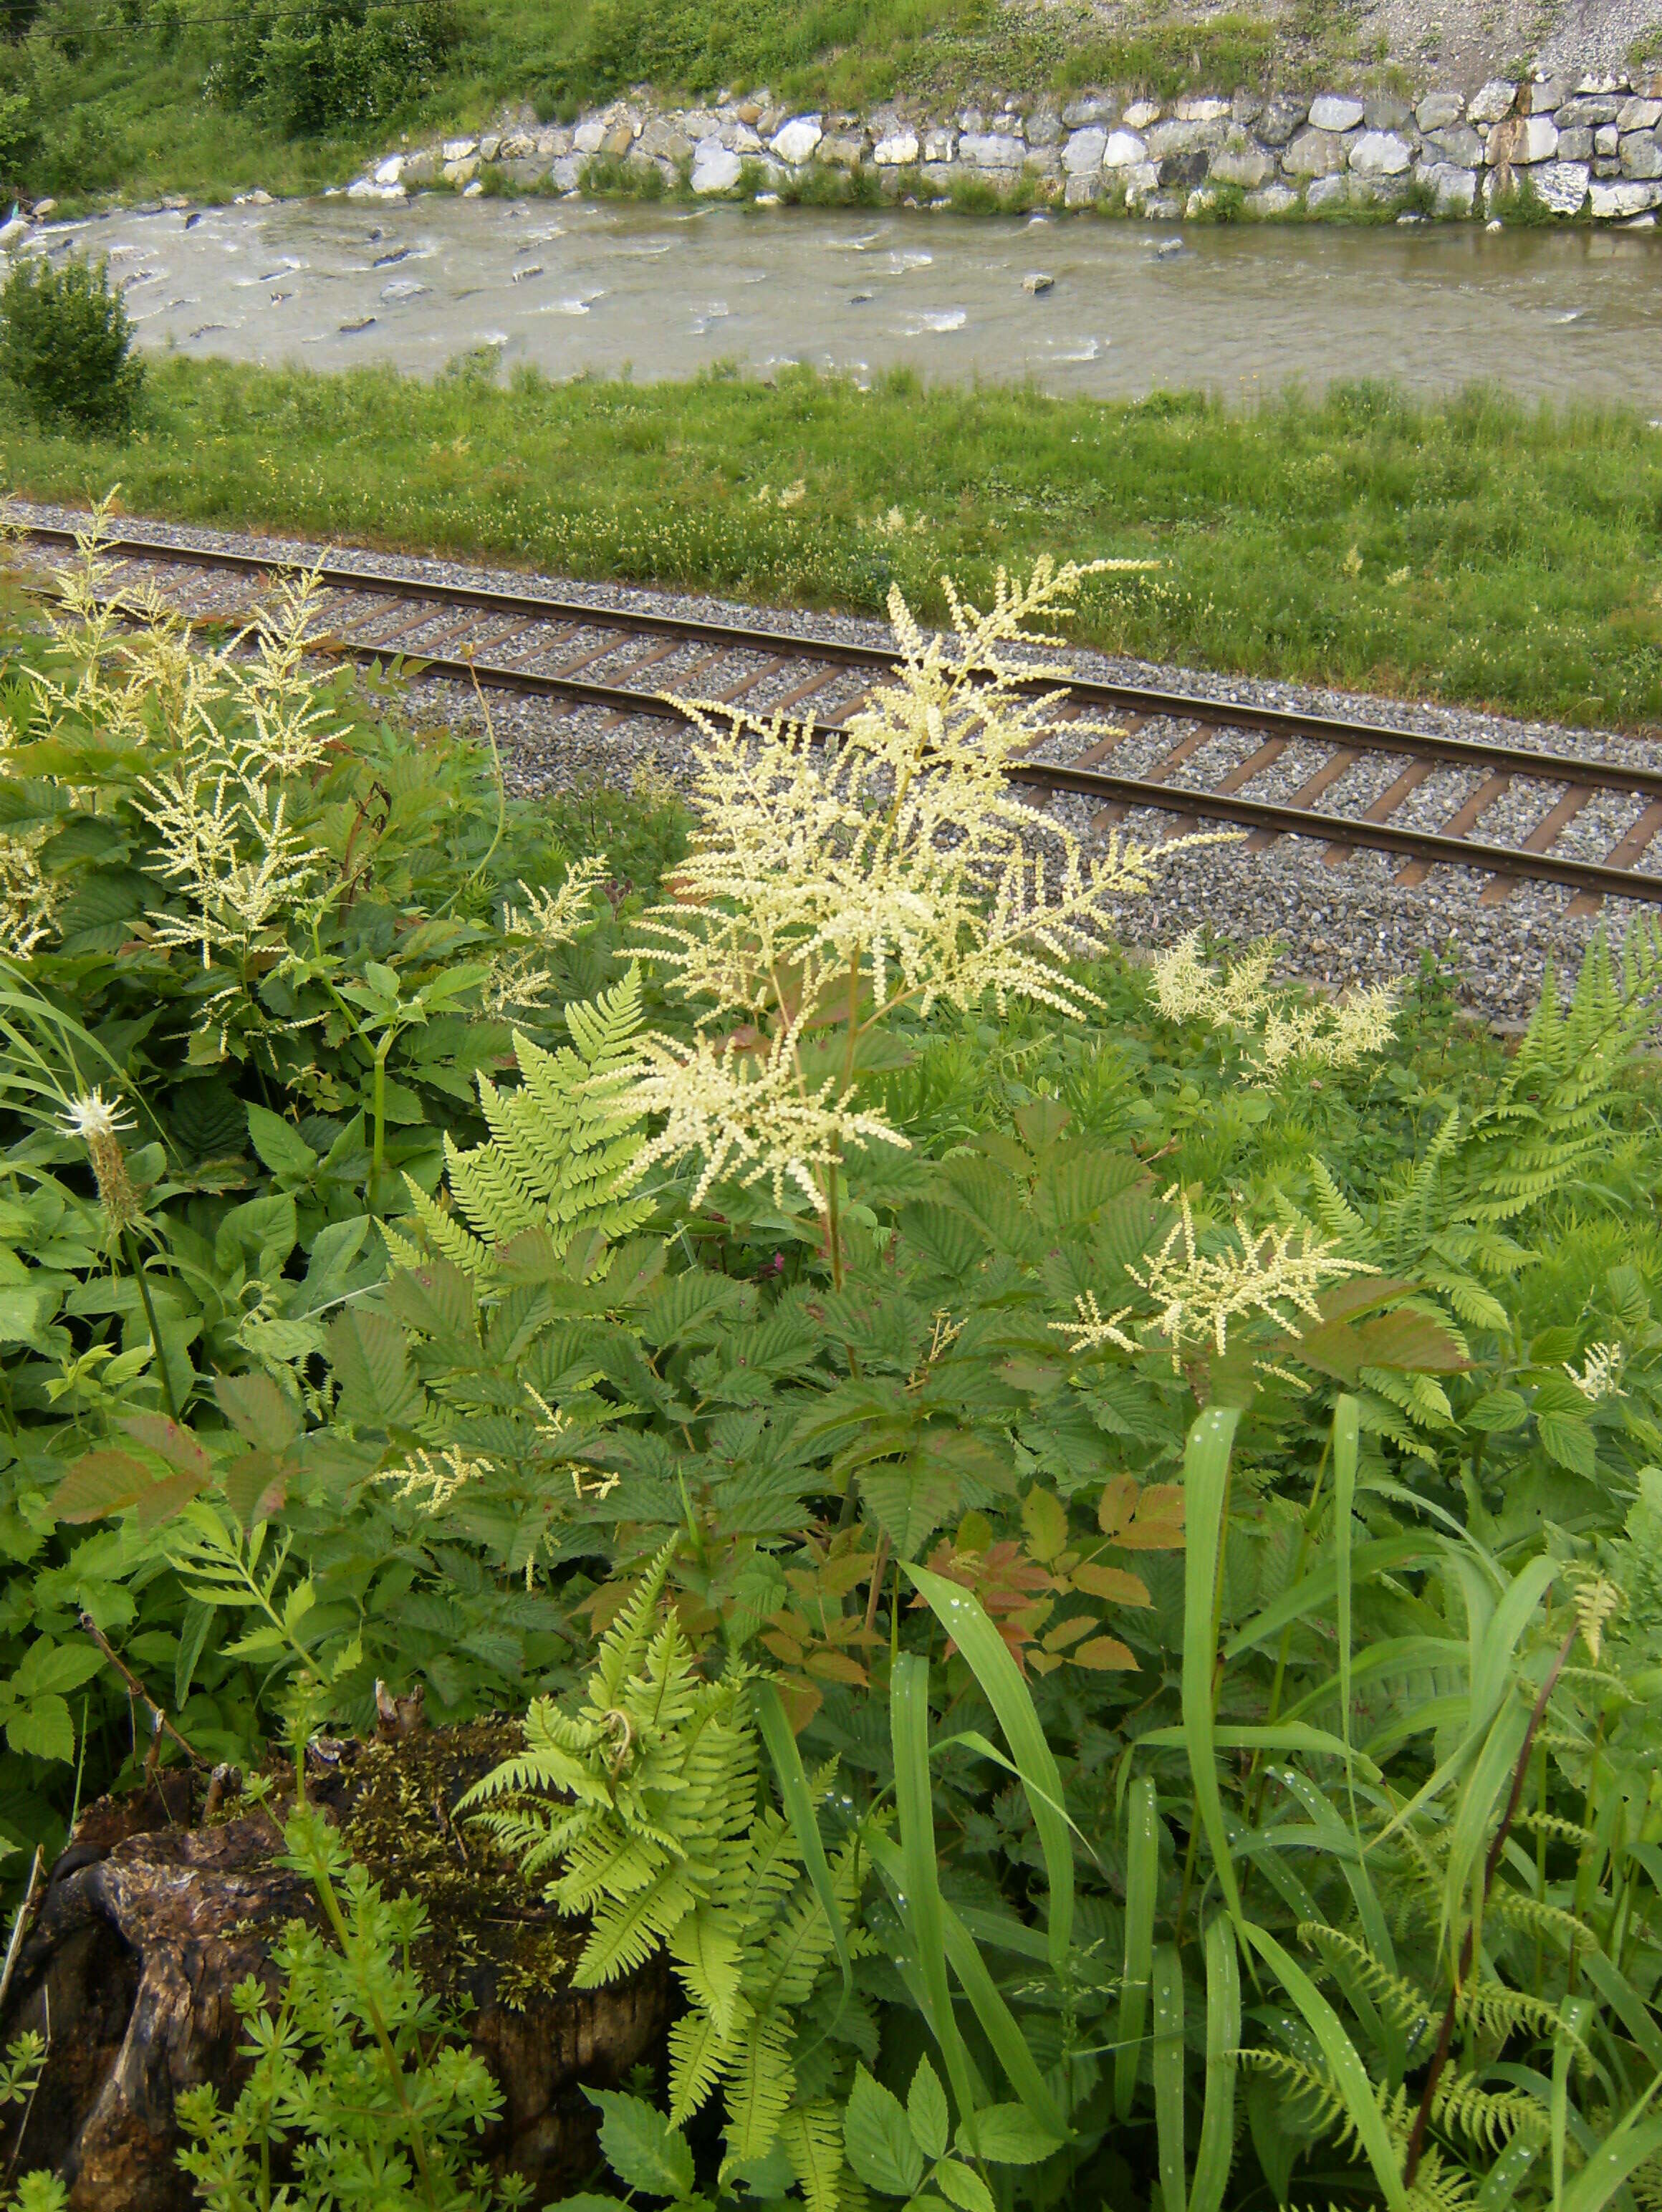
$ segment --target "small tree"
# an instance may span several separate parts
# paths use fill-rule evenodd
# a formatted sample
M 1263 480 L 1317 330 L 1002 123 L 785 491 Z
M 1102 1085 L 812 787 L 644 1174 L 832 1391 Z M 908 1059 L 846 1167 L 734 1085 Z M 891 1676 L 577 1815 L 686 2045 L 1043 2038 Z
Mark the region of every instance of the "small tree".
M 67 422 L 82 430 L 125 431 L 130 427 L 142 385 L 143 367 L 133 356 L 134 329 L 119 292 L 110 287 L 107 264 L 71 257 L 59 270 L 31 257 L 18 261 L 0 293 L 0 377 L 14 386 L 32 414 L 41 422 Z

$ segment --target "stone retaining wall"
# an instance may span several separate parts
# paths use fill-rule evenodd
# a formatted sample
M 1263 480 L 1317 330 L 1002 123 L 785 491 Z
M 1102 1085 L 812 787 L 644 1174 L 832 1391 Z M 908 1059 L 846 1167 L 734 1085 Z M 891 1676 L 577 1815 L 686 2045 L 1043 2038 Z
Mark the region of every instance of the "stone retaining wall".
M 1395 207 L 1403 216 L 1498 217 L 1507 210 L 1653 227 L 1662 202 L 1662 76 L 1605 75 L 1484 83 L 1475 94 L 1432 90 L 1415 105 L 1379 94 L 1183 98 L 1169 105 L 1104 94 L 932 117 L 900 104 L 861 116 L 790 112 L 762 95 L 706 107 L 660 112 L 641 99 L 620 101 L 569 126 L 508 125 L 388 157 L 348 189 L 354 198 L 393 199 L 431 185 L 478 193 L 490 179 L 506 189 L 581 190 L 589 168 L 705 196 L 824 193 L 843 171 L 848 190 L 924 205 L 947 201 L 1044 201 L 1169 220 L 1227 210 L 1267 218 Z

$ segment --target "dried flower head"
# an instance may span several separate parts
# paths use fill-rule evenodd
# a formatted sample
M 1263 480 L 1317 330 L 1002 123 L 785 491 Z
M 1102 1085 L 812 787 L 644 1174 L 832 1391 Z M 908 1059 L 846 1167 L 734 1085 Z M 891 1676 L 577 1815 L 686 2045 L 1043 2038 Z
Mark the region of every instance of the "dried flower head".
M 124 1117 L 118 1101 L 105 1099 L 99 1087 L 75 1097 L 67 1107 L 62 1133 L 81 1139 L 87 1146 L 106 1220 L 113 1236 L 118 1237 L 138 1218 L 142 1211 L 138 1193 L 131 1178 L 119 1138 L 135 1126 L 131 1119 Z

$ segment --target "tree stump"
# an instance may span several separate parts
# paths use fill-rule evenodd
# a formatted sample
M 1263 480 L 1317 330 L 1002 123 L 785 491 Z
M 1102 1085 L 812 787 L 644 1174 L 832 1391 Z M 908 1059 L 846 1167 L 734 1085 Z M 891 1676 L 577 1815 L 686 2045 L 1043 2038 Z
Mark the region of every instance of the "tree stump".
M 49 2040 L 39 2090 L 21 2122 L 12 2117 L 4 2142 L 12 2172 L 53 2166 L 70 2185 L 70 2212 L 191 2212 L 193 2185 L 176 2165 L 175 2095 L 205 2080 L 232 2101 L 245 2070 L 232 1991 L 251 1972 L 276 1990 L 270 1948 L 289 1920 L 321 1921 L 310 1883 L 272 1863 L 291 1790 L 274 1789 L 270 1813 L 234 1795 L 221 1808 L 205 1779 L 174 1768 L 134 1796 L 100 1801 L 88 1810 L 54 1868 L 20 1960 L 0 2038 L 33 2027 Z M 504 2091 L 503 2110 L 479 2150 L 498 2172 L 521 2172 L 540 2205 L 579 2186 L 594 2165 L 598 2117 L 579 2085 L 611 2086 L 654 2049 L 668 2023 L 669 1984 L 662 1959 L 604 1990 L 572 1990 L 569 1977 L 586 1931 L 544 1906 L 485 1838 L 451 1818 L 460 1795 L 523 1741 L 518 1722 L 483 1722 L 450 1729 L 420 1729 L 393 1742 L 314 1744 L 307 1786 L 389 1897 L 411 1890 L 428 1905 L 430 1925 L 413 1955 L 426 1988 L 466 2016 L 466 2032 Z

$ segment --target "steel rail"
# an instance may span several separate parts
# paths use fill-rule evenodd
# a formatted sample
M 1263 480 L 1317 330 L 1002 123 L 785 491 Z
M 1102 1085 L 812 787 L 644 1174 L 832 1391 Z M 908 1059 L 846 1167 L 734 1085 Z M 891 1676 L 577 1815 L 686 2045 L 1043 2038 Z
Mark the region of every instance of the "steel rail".
M 1504 743 L 1464 739 L 1439 733 L 1165 689 L 1058 674 L 1034 677 L 1026 689 L 1065 694 L 1068 702 L 1207 725 L 1361 750 L 1381 750 L 1547 781 L 1662 795 L 1662 769 Z M 313 567 L 326 587 L 518 617 L 539 617 L 628 632 L 685 637 L 689 643 L 716 645 L 881 669 L 892 668 L 898 648 L 807 636 L 764 625 L 740 625 L 431 579 L 390 575 L 320 560 Z M 305 567 L 301 556 L 175 544 L 167 540 L 124 533 L 106 536 L 100 550 L 114 556 L 254 574 Z M 73 546 L 77 533 L 61 526 L 24 524 L 20 535 Z
M 1662 875 L 1297 806 L 1168 781 L 1156 781 L 1029 759 L 1006 770 L 1014 782 L 1129 806 L 1319 840 L 1330 846 L 1372 849 L 1520 880 L 1553 881 L 1583 893 L 1662 903 Z M 1512 744 L 1480 742 L 1144 686 L 1116 684 L 1059 675 L 1054 684 L 1035 678 L 1032 689 L 1058 692 L 1067 702 L 1119 708 L 1149 720 L 1161 718 L 1326 744 L 1336 750 L 1379 750 L 1552 783 L 1662 796 L 1662 770 Z M 380 574 L 325 562 L 317 570 L 327 587 L 606 628 L 685 638 L 690 642 L 880 668 L 892 667 L 895 652 L 846 641 L 823 641 L 763 626 L 746 627 L 432 580 Z M 366 667 L 402 663 L 429 677 L 683 723 L 695 721 L 692 708 L 665 694 L 484 659 L 320 635 L 316 649 Z M 302 565 L 295 556 L 198 547 L 125 533 L 106 536 L 100 551 L 117 556 L 259 574 Z M 76 533 L 61 527 L 23 525 L 21 536 L 73 545 Z M 801 724 L 816 744 L 839 734 L 838 723 L 807 717 Z

